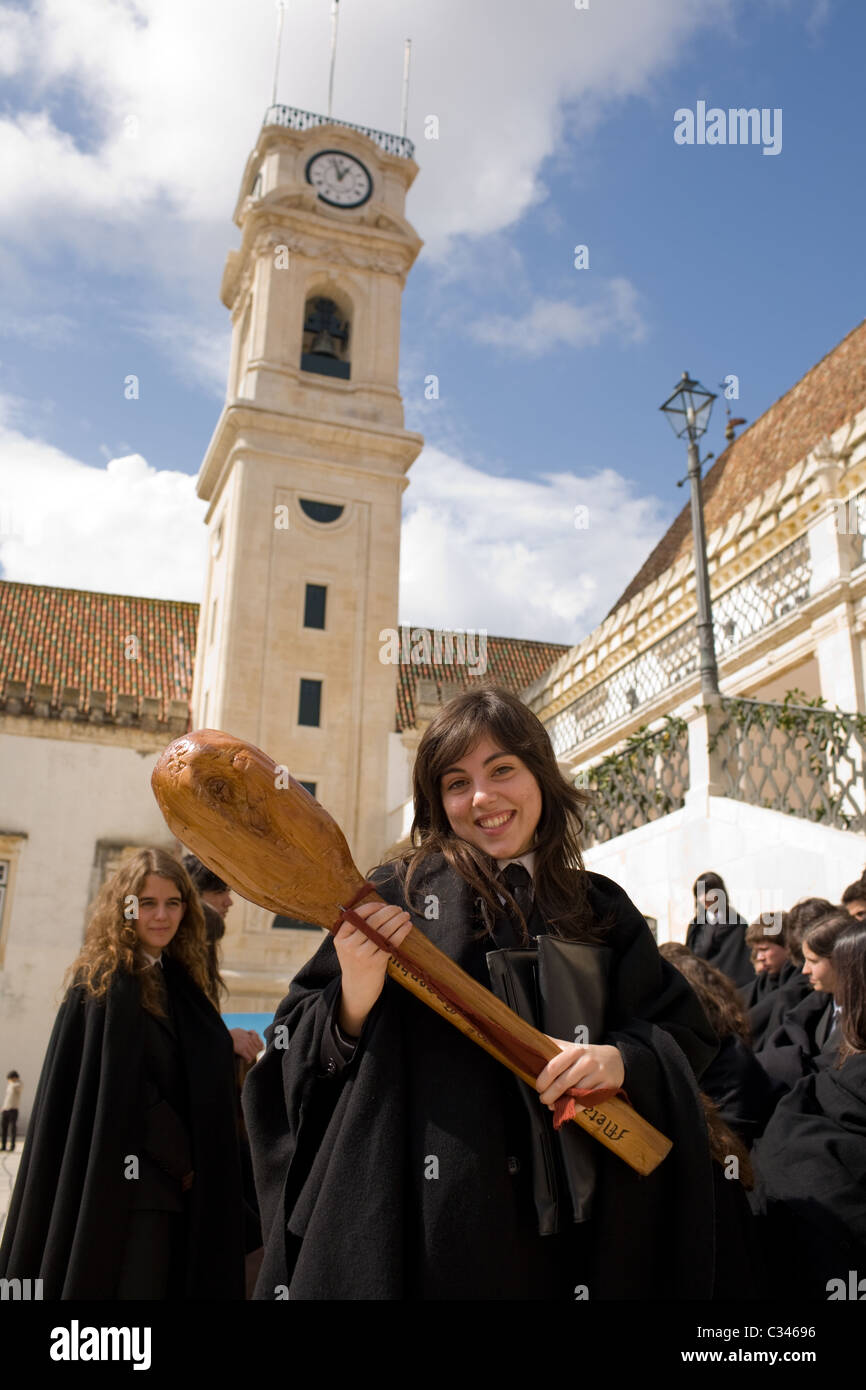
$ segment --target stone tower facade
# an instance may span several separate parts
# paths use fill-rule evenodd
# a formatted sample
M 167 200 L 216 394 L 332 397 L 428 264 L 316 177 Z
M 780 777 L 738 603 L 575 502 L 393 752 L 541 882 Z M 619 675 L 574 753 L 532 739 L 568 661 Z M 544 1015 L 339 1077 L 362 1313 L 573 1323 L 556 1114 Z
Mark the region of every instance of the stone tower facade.
M 418 171 L 408 140 L 279 106 L 270 109 L 246 168 L 234 217 L 242 233 L 241 246 L 228 255 L 220 296 L 232 314 L 233 336 L 227 398 L 198 476 L 198 494 L 208 501 L 209 560 L 199 628 L 193 703 L 193 726 L 218 728 L 251 740 L 308 786 L 341 826 L 362 872 L 375 863 L 387 843 L 385 810 L 388 734 L 394 727 L 396 668 L 380 661 L 381 631 L 397 626 L 401 495 L 423 438 L 405 429 L 398 379 L 401 303 L 404 281 L 423 243 L 403 216 L 406 193 Z M 275 976 L 286 979 L 317 944 L 309 933 L 273 928 L 270 915 L 238 899 L 229 915 L 223 956 L 233 1009 L 255 1009 L 274 998 Z

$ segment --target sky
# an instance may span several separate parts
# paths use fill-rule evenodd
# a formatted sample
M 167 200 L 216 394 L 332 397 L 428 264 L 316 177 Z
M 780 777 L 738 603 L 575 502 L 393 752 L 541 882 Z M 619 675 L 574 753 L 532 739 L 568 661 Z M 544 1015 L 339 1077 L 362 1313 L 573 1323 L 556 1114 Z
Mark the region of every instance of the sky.
M 426 437 L 403 498 L 400 621 L 574 644 L 602 620 L 685 501 L 685 451 L 657 410 L 686 369 L 719 394 L 703 453 L 724 449 L 725 379 L 738 379 L 731 413 L 752 422 L 864 317 L 863 171 L 865 7 L 859 0 L 368 0 L 341 0 L 333 111 L 337 118 L 399 132 L 404 39 L 413 39 L 408 130 L 420 169 L 406 211 L 425 244 L 404 291 L 400 382 L 408 426 Z M 27 582 L 198 601 L 204 580 L 205 530 L 194 480 L 224 400 L 230 320 L 218 294 L 224 259 L 240 238 L 231 218 L 243 169 L 272 95 L 276 18 L 274 0 L 40 0 L 0 7 L 0 576 Z M 287 0 L 277 100 L 317 113 L 328 109 L 329 0 Z M 697 105 L 766 111 L 762 143 L 677 143 Z M 424 398 L 429 375 L 439 377 L 438 399 Z M 127 399 L 127 376 L 139 378 L 138 399 Z

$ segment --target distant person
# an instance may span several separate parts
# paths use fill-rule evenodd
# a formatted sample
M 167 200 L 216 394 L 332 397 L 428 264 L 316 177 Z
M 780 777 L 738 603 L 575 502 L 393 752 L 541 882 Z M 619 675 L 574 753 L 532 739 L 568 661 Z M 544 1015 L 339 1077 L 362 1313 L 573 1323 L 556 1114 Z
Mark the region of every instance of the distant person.
M 803 972 L 804 958 L 802 944 L 804 936 L 812 925 L 843 910 L 838 906 L 823 898 L 805 898 L 800 900 L 783 915 L 783 935 L 789 963 L 780 970 L 777 987 L 762 1009 L 758 1009 L 750 1020 L 753 1031 L 753 1047 L 755 1051 L 761 1050 L 786 1017 L 799 1003 L 813 993 L 811 978 Z
M 188 853 L 183 856 L 183 864 L 196 887 L 202 900 L 216 910 L 225 921 L 233 902 L 230 889 L 226 883 L 209 869 L 193 853 Z
M 220 955 L 218 944 L 225 932 L 225 919 L 232 905 L 231 893 L 227 884 L 209 869 L 191 852 L 183 856 L 183 864 L 198 892 L 203 905 L 208 945 L 209 973 L 215 993 L 219 998 L 226 990 L 220 974 Z M 239 1028 L 229 1029 L 235 1054 L 250 1066 L 264 1049 L 264 1041 L 256 1031 Z
M 841 910 L 838 905 L 820 897 L 809 897 L 798 900 L 785 915 L 785 939 L 787 951 L 792 962 L 798 969 L 802 969 L 803 961 L 802 940 L 807 930 L 816 922 Z
M 859 1296 L 850 1292 L 850 1271 L 860 1280 L 866 1270 L 866 1042 L 866 923 L 850 921 L 838 936 L 831 956 L 841 1020 L 840 1046 L 834 1063 L 804 1076 L 780 1102 L 754 1152 L 760 1188 L 756 1204 L 766 1217 L 765 1246 L 771 1267 L 771 1291 L 773 1297 L 826 1300 Z
M 846 911 L 837 911 L 812 924 L 805 933 L 802 944 L 804 959 L 803 973 L 810 981 L 811 993 L 786 1013 L 763 1047 L 756 1054 L 757 1059 L 780 1091 L 789 1090 L 805 1075 L 834 1062 L 841 1035 L 839 1015 L 841 1007 L 835 997 L 838 983 L 835 946 L 842 933 L 851 927 L 852 920 Z
M 740 988 L 739 994 L 745 1008 L 753 1051 L 763 1046 L 771 1030 L 777 1026 L 780 1013 L 792 1007 L 810 992 L 811 985 L 791 958 L 787 945 L 789 913 L 772 914 L 768 913 L 757 919 L 746 930 L 746 940 L 755 957 L 756 978 L 748 985 Z M 784 1001 L 780 1012 L 778 1008 L 778 1000 L 784 990 Z
M 664 943 L 659 951 L 685 978 L 695 991 L 711 1026 L 720 1039 L 720 1050 L 703 1074 L 700 1083 L 701 1091 L 713 1101 L 723 1121 L 749 1147 L 762 1132 L 775 1104 L 773 1087 L 751 1051 L 747 1020 L 735 988 L 723 973 L 699 958 L 681 943 Z
M 244 1299 L 241 1169 L 236 1124 L 231 1042 L 209 990 L 201 903 L 184 868 L 160 849 L 143 849 L 128 859 L 102 887 L 91 910 L 83 946 L 69 973 L 70 985 L 59 1010 L 43 1064 L 0 1251 L 0 1277 L 43 1279 L 45 1299 L 145 1300 Z
M 844 891 L 841 898 L 841 904 L 855 920 L 866 920 L 866 882 L 862 878 L 849 885 Z
M 10 1140 L 9 1147 L 10 1151 L 14 1151 L 17 1137 L 17 1123 L 22 1087 L 18 1071 L 12 1070 L 7 1075 L 7 1084 L 0 1123 L 0 1151 L 6 1151 L 7 1136 Z
M 725 883 L 721 876 L 713 871 L 705 871 L 696 879 L 693 889 L 695 904 L 695 916 L 688 929 L 685 944 L 696 955 L 721 971 L 737 986 L 747 985 L 755 974 L 745 936 L 747 922 L 731 904 Z

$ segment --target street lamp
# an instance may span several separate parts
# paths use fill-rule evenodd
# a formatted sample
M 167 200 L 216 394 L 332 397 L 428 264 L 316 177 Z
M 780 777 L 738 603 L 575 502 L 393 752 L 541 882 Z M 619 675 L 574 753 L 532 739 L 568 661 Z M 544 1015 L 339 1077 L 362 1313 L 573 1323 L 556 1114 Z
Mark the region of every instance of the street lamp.
M 714 639 L 701 489 L 701 479 L 698 440 L 706 431 L 715 395 L 683 372 L 679 386 L 659 409 L 665 414 L 678 438 L 688 438 L 688 475 L 690 483 L 697 601 L 697 625 L 700 655 L 701 689 L 705 696 L 719 695 L 718 675 Z

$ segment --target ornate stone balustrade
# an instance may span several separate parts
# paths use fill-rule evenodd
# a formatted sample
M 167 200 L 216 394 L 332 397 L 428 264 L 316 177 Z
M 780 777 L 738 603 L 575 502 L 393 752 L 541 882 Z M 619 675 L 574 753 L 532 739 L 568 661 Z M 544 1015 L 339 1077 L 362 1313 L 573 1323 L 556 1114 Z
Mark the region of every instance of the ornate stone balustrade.
M 683 805 L 690 778 L 688 729 L 685 719 L 668 717 L 662 726 L 653 730 L 639 730 L 620 749 L 578 773 L 575 784 L 592 793 L 593 799 L 585 814 L 584 847 L 608 841 L 619 835 L 670 813 Z
M 861 832 L 866 831 L 866 800 L 864 796 L 864 766 L 866 762 L 866 716 L 811 705 L 796 705 L 791 698 L 800 692 L 792 691 L 781 704 L 734 698 L 721 698 L 722 722 L 710 744 L 725 795 L 734 799 L 785 812 L 832 827 Z

